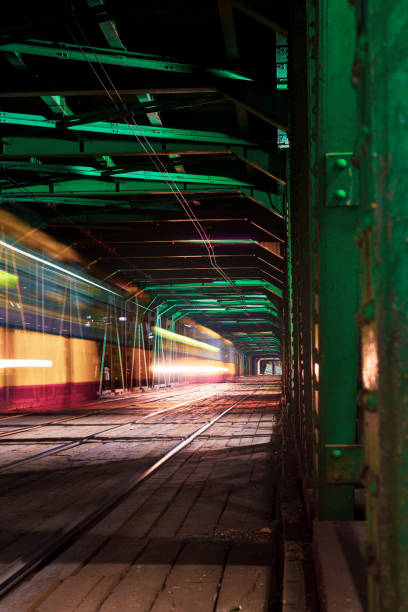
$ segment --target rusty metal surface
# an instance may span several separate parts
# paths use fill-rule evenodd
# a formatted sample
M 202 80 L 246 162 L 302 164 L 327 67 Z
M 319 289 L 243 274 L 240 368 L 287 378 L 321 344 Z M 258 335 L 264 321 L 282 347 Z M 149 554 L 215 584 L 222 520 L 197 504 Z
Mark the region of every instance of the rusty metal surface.
M 361 480 L 361 472 L 363 465 L 363 447 L 360 445 L 339 445 L 331 444 L 325 446 L 326 455 L 327 483 L 332 484 L 358 484 Z

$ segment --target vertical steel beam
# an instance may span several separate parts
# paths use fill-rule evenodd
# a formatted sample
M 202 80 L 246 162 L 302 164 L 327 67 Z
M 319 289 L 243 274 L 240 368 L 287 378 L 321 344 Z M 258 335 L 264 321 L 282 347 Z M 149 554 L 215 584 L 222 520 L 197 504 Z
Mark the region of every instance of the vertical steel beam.
M 408 314 L 408 209 L 407 202 L 408 180 L 407 164 L 408 154 L 408 136 L 406 128 L 408 113 L 408 51 L 407 40 L 408 14 L 405 0 L 362 0 L 358 3 L 359 35 L 352 79 L 358 90 L 360 125 L 354 161 L 361 170 L 361 190 L 362 216 L 358 234 L 362 265 L 361 306 L 359 320 L 361 330 L 362 402 L 364 409 L 364 440 L 365 462 L 363 476 L 367 492 L 367 511 L 368 541 L 366 559 L 368 571 L 368 596 L 370 612 L 387 610 L 402 612 L 408 609 Z
M 297 448 L 300 461 L 300 476 L 304 489 L 315 489 L 317 464 L 314 460 L 314 422 L 312 418 L 313 391 L 312 384 L 312 323 L 311 310 L 312 306 L 311 283 L 311 215 L 309 113 L 308 74 L 311 64 L 304 61 L 307 53 L 306 6 L 305 0 L 296 0 L 291 5 L 289 47 L 289 86 L 291 118 L 289 136 L 292 145 L 289 151 L 290 157 L 289 199 L 290 207 L 290 235 L 292 264 L 291 268 L 293 301 L 293 347 L 292 352 L 293 388 L 290 400 L 293 406 L 293 417 L 296 428 Z
M 359 260 L 355 237 L 359 211 L 352 180 L 351 154 L 356 135 L 356 96 L 350 77 L 354 56 L 356 29 L 354 8 L 350 2 L 334 0 L 309 0 L 309 40 L 313 40 L 310 59 L 314 67 L 310 72 L 309 90 L 311 94 L 310 117 L 312 157 L 311 188 L 312 210 L 312 329 L 314 416 L 317 425 L 319 490 L 318 495 L 318 515 L 321 520 L 351 520 L 354 515 L 354 493 L 352 485 L 337 485 L 327 484 L 326 456 L 324 450 L 326 444 L 351 444 L 355 442 L 356 428 L 357 358 L 357 331 L 356 318 L 358 298 L 358 276 Z

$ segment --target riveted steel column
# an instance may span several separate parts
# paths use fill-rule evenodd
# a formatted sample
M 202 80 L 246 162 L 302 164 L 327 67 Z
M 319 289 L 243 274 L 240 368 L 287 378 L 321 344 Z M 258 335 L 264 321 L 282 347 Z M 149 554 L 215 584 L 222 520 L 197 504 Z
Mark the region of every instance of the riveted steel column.
M 405 0 L 362 0 L 358 3 L 359 33 L 353 76 L 357 89 L 361 121 L 355 162 L 361 169 L 361 194 L 363 215 L 359 230 L 359 240 L 362 263 L 362 296 L 360 309 L 362 381 L 364 390 L 360 399 L 364 409 L 364 439 L 365 463 L 363 475 L 367 490 L 367 509 L 368 541 L 367 552 L 369 611 L 408 611 L 408 201 L 408 46 L 407 42 L 408 12 Z
M 354 55 L 356 32 L 355 12 L 351 2 L 344 0 L 310 0 L 308 5 L 310 66 L 309 75 L 311 146 L 312 260 L 312 326 L 314 410 L 318 455 L 318 518 L 329 520 L 350 520 L 354 514 L 354 485 L 340 484 L 327 484 L 327 472 L 325 444 L 353 444 L 356 440 L 357 334 L 356 318 L 358 299 L 358 276 L 359 258 L 355 238 L 359 210 L 350 153 L 353 149 L 356 135 L 356 96 L 350 78 Z
M 304 489 L 315 489 L 314 439 L 312 413 L 312 369 L 311 332 L 312 328 L 311 313 L 311 246 L 310 231 L 311 223 L 309 122 L 308 112 L 310 97 L 308 93 L 308 65 L 305 60 L 307 51 L 306 12 L 306 3 L 302 0 L 296 0 L 290 4 L 289 53 L 289 91 L 291 104 L 289 137 L 290 141 L 289 190 L 289 231 L 288 239 L 291 243 L 291 273 L 288 279 L 292 284 L 293 308 L 293 334 L 292 357 L 293 385 L 290 400 L 293 405 L 293 417 L 292 422 L 295 426 L 297 449 L 299 457 L 300 476 Z

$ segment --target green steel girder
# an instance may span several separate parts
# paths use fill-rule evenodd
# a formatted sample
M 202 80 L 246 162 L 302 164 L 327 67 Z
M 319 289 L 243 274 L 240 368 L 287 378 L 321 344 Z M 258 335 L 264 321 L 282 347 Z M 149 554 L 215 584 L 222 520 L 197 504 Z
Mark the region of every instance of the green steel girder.
M 219 307 L 204 309 L 197 308 L 193 306 L 188 306 L 190 312 L 202 313 L 209 317 L 216 317 L 222 324 L 222 320 L 218 318 L 222 312 L 226 316 L 230 316 L 233 312 L 234 315 L 241 314 L 245 317 L 245 307 L 241 305 L 241 308 L 225 308 Z M 254 315 L 261 315 L 266 316 L 266 313 L 276 317 L 275 312 L 268 308 L 261 308 L 254 310 L 252 309 L 247 311 L 247 316 Z M 177 308 L 181 308 L 181 304 L 177 304 Z
M 114 179 L 121 178 L 140 181 L 153 181 L 164 182 L 173 181 L 179 183 L 207 184 L 216 185 L 232 186 L 238 189 L 240 186 L 249 187 L 254 187 L 254 184 L 240 179 L 220 176 L 213 176 L 201 174 L 174 173 L 170 172 L 166 173 L 155 171 L 139 170 L 131 172 L 127 172 L 122 170 L 110 170 L 108 171 L 100 170 L 91 166 L 82 166 L 59 164 L 52 164 L 34 163 L 10 160 L 0 160 L 0 167 L 4 167 L 22 172 L 30 172 L 45 173 L 63 175 L 77 175 L 95 177 L 105 179 L 110 178 Z
M 152 98 L 137 104 L 133 104 L 128 107 L 128 112 L 132 114 L 134 117 L 152 114 L 156 114 L 163 111 L 180 110 L 205 104 L 218 103 L 222 102 L 223 97 L 208 94 L 204 96 L 185 97 L 181 100 L 173 100 L 159 101 Z M 65 127 L 89 123 L 102 120 L 107 121 L 116 120 L 120 114 L 116 107 L 110 107 L 99 109 L 69 116 L 60 120 L 59 127 Z M 141 94 L 138 97 L 139 101 L 144 98 Z
M 251 179 L 259 175 L 261 180 L 266 181 L 273 180 L 281 184 L 285 184 L 285 165 L 284 155 L 280 152 L 275 151 L 269 155 L 259 149 L 246 149 L 244 145 L 230 145 L 227 149 L 223 144 L 212 143 L 211 148 L 206 145 L 198 145 L 186 142 L 178 142 L 176 149 L 166 149 L 165 140 L 152 142 L 152 149 L 147 153 L 140 142 L 135 139 L 131 140 L 117 137 L 112 140 L 88 140 L 82 141 L 58 137 L 55 131 L 50 131 L 40 136 L 27 133 L 23 136 L 8 136 L 2 143 L 3 154 L 0 154 L 0 159 L 9 160 L 29 161 L 32 157 L 49 159 L 61 157 L 75 157 L 82 164 L 84 160 L 99 156 L 107 155 L 132 159 L 140 167 L 129 168 L 130 170 L 145 169 L 139 164 L 151 163 L 152 152 L 164 162 L 179 158 L 183 162 L 186 155 L 188 159 L 187 163 L 200 166 L 201 162 L 212 164 L 219 161 L 232 161 L 245 167 L 245 173 L 250 173 Z M 279 194 L 272 194 L 274 198 L 281 198 Z M 281 215 L 283 209 L 278 205 Z
M 48 119 L 42 115 L 38 115 L 22 113 L 11 113 L 3 111 L 0 111 L 0 123 L 5 124 L 34 127 L 41 128 L 55 128 L 57 124 L 57 120 L 53 119 Z
M 138 283 L 147 277 L 156 282 L 191 282 L 189 281 L 209 282 L 221 277 L 220 273 L 212 267 L 204 270 L 188 269 L 181 271 L 176 271 L 160 272 L 157 274 L 150 272 L 146 272 L 140 269 L 135 271 L 132 282 Z M 234 269 L 226 268 L 224 270 L 233 283 L 236 279 L 241 279 L 243 274 L 249 279 L 263 279 L 267 278 L 276 283 L 282 282 L 269 275 L 262 270 L 255 269 L 241 268 Z
M 239 334 L 248 334 L 253 335 L 255 329 L 262 336 L 267 333 L 271 333 L 275 337 L 281 337 L 282 327 L 281 322 L 275 322 L 270 319 L 257 319 L 256 317 L 261 315 L 261 313 L 251 313 L 251 318 L 236 318 L 236 325 L 242 325 L 236 333 Z M 217 317 L 217 321 L 212 321 L 212 324 L 217 328 L 223 328 L 230 325 L 231 317 L 231 315 L 228 315 L 230 318 Z M 232 328 L 228 328 L 228 332 L 231 333 Z
M 211 223 L 211 233 L 208 239 L 195 239 L 190 237 L 198 234 L 189 220 L 180 218 L 158 221 L 149 219 L 143 223 L 132 225 L 118 223 L 111 225 L 95 224 L 95 229 L 103 233 L 107 242 L 125 246 L 129 245 L 145 244 L 168 245 L 167 249 L 171 250 L 178 245 L 186 245 L 187 253 L 208 253 L 207 244 L 221 245 L 242 246 L 239 252 L 245 255 L 246 249 L 258 246 L 268 251 L 269 242 L 263 242 L 264 234 L 269 238 L 268 230 L 260 226 L 252 230 L 252 237 L 248 238 L 249 232 L 246 219 L 230 217 L 231 218 L 208 219 L 202 218 L 198 220 L 203 223 Z M 76 230 L 69 221 L 57 219 L 48 222 L 48 227 L 70 228 L 69 236 L 75 241 L 77 234 Z M 78 240 L 75 244 L 92 245 L 92 241 Z M 280 244 L 282 238 L 273 236 L 273 244 Z M 227 233 L 235 237 L 230 239 L 224 238 Z M 91 217 L 86 225 L 93 225 Z M 274 270 L 270 269 L 268 274 Z
M 104 170 L 106 175 L 124 174 L 132 178 L 139 178 L 140 174 L 134 177 L 129 173 L 148 171 L 152 168 L 151 154 L 137 151 L 131 151 L 119 154 L 113 150 L 110 156 L 97 150 L 91 153 L 80 152 L 78 143 L 72 143 L 72 152 L 66 148 L 71 144 L 63 140 L 62 147 L 65 152 L 59 151 L 62 141 L 46 139 L 45 147 L 42 140 L 27 138 L 22 144 L 26 154 L 17 153 L 13 155 L 13 138 L 9 139 L 3 145 L 3 149 L 8 152 L 0 156 L 0 164 L 16 170 L 27 171 L 35 170 L 40 164 L 43 171 L 58 172 L 65 169 L 78 168 L 80 174 L 86 174 L 87 167 L 96 177 L 95 170 Z M 274 186 L 278 183 L 283 184 L 282 179 L 247 159 L 228 150 L 216 151 L 187 151 L 163 152 L 157 149 L 154 154 L 159 157 L 169 172 L 173 172 L 181 181 L 183 175 L 200 178 L 202 175 L 207 183 L 207 177 L 215 174 L 192 173 L 191 168 L 207 166 L 214 168 L 226 162 L 233 166 L 239 178 L 227 177 L 231 184 L 253 185 L 257 184 L 264 186 L 269 183 Z M 270 209 L 277 209 L 277 214 L 282 214 L 281 196 L 277 194 L 270 194 L 270 201 L 266 207 Z M 185 163 L 189 166 L 189 172 L 180 172 L 174 173 L 173 166 L 177 157 L 177 165 Z M 156 178 L 162 181 L 160 173 L 155 171 L 155 176 L 146 176 L 147 181 Z M 49 162 L 50 158 L 56 162 L 61 157 L 65 158 L 65 165 Z M 66 158 L 76 157 L 75 163 L 70 166 L 66 164 Z M 96 159 L 97 167 L 90 165 L 90 160 Z M 124 166 L 121 156 L 125 156 L 127 162 Z M 84 162 L 89 165 L 79 165 L 77 161 Z M 111 156 L 121 158 L 115 162 Z M 186 163 L 182 157 L 187 156 Z M 22 151 L 20 145 L 17 151 Z M 29 153 L 30 148 L 33 153 Z
M 263 300 L 250 300 L 245 296 L 237 297 L 234 299 L 206 298 L 190 297 L 188 301 L 193 305 L 204 309 L 209 306 L 213 305 L 215 306 L 219 305 L 224 307 L 242 305 L 243 303 L 247 307 L 268 306 L 266 307 L 271 308 L 277 312 L 275 305 L 271 301 L 266 298 Z M 169 298 L 166 298 L 166 303 L 180 303 L 180 299 L 176 297 Z
M 235 339 L 236 344 L 240 345 L 244 345 L 249 348 L 262 348 L 266 346 L 276 347 L 280 346 L 280 340 L 276 337 L 272 336 L 265 340 L 261 342 L 255 338 L 249 336 L 245 338 L 240 337 Z
M 244 335 L 238 332 L 238 335 L 232 334 L 231 337 L 233 336 L 238 343 L 250 343 L 255 344 L 259 346 L 264 345 L 270 343 L 276 344 L 280 344 L 280 338 L 270 331 L 266 334 L 259 336 L 253 333 L 249 333 Z
M 246 320 L 238 319 L 234 320 L 228 319 L 220 319 L 214 323 L 215 327 L 224 327 L 227 325 L 252 325 L 263 326 L 270 325 L 270 321 L 267 319 L 261 319 L 251 318 L 250 320 Z M 254 330 L 251 328 L 250 333 Z
M 253 353 L 254 352 L 261 352 L 259 353 L 271 352 L 275 351 L 277 353 L 281 352 L 280 351 L 280 346 L 276 346 L 276 347 L 269 345 L 265 345 L 264 347 L 260 347 L 254 346 L 253 347 L 246 345 L 238 345 L 234 342 L 235 346 L 241 351 L 245 350 L 245 351 Z
M 197 297 L 191 297 L 187 300 L 180 301 L 180 298 L 176 296 L 166 297 L 164 304 L 165 303 L 171 305 L 184 306 L 188 301 L 189 307 L 194 307 L 205 311 L 206 308 L 219 307 L 225 308 L 241 306 L 245 304 L 245 307 L 256 309 L 261 306 L 270 308 L 277 312 L 275 305 L 271 301 L 266 299 L 260 303 L 250 302 L 247 298 L 238 296 L 234 299 L 226 300 L 222 300 L 218 298 L 213 298 L 201 299 Z
M 224 307 L 219 304 L 201 306 L 191 303 L 190 300 L 185 302 L 177 302 L 168 306 L 170 308 L 177 308 L 179 309 L 188 308 L 190 312 L 195 312 L 198 314 L 202 313 L 209 317 L 213 316 L 217 317 L 220 322 L 223 320 L 219 318 L 222 312 L 225 316 L 230 316 L 231 313 L 240 314 L 243 316 L 248 317 L 252 315 L 261 315 L 265 316 L 265 312 L 273 316 L 277 316 L 275 310 L 268 307 L 247 308 L 242 302 L 240 307 L 234 306 L 228 306 Z M 168 300 L 162 303 L 168 303 Z M 160 292 L 157 293 L 160 297 Z
M 102 171 L 90 166 L 83 166 L 60 164 L 52 164 L 42 163 L 35 157 L 32 162 L 28 162 L 15 160 L 6 160 L 0 159 L 0 167 L 4 167 L 13 170 L 21 172 L 35 172 L 41 174 L 74 175 L 100 177 L 103 173 Z
M 170 174 L 174 179 L 169 186 L 162 177 L 146 179 L 122 178 L 106 180 L 102 177 L 93 179 L 67 180 L 63 179 L 54 181 L 51 189 L 44 179 L 44 184 L 28 185 L 31 192 L 27 193 L 27 185 L 23 188 L 15 187 L 2 188 L 2 194 L 13 196 L 19 195 L 25 199 L 30 199 L 31 193 L 33 198 L 48 196 L 52 193 L 57 197 L 62 196 L 96 195 L 100 196 L 104 194 L 112 196 L 116 194 L 136 194 L 141 193 L 174 194 L 174 183 L 182 193 L 201 194 L 218 190 L 222 193 L 228 193 L 235 192 L 239 195 L 244 193 L 250 195 L 256 191 L 257 195 L 263 194 L 268 199 L 270 194 L 244 185 L 214 182 L 214 177 L 203 177 L 209 181 L 199 183 L 194 176 L 191 182 L 178 180 L 177 174 Z M 187 185 L 194 185 L 194 187 L 187 188 Z M 222 181 L 222 177 L 217 177 Z
M 135 267 L 118 269 L 117 273 L 121 273 L 138 272 L 143 273 L 147 272 L 150 274 L 156 272 L 171 272 L 173 273 L 177 271 L 193 274 L 197 271 L 203 271 L 214 270 L 208 258 L 207 266 L 193 266 L 191 262 L 187 259 L 178 263 L 177 267 L 154 267 L 143 264 L 136 269 Z M 221 305 L 235 305 L 243 302 L 236 300 L 225 300 L 197 299 L 192 301 L 197 303 L 204 302 L 213 302 L 218 303 Z M 243 270 L 254 269 L 253 267 L 242 265 L 226 265 L 223 261 L 223 270 Z M 265 298 L 265 300 L 255 300 L 251 301 L 244 298 L 242 299 L 252 307 L 256 305 L 269 305 L 271 302 Z M 282 284 L 284 279 L 273 277 L 274 282 Z M 266 273 L 265 271 L 260 268 L 255 268 L 260 270 Z
M 142 194 L 165 195 L 174 195 L 174 185 L 168 185 L 162 181 L 140 181 L 129 179 L 119 179 L 118 181 L 97 179 L 78 179 L 68 181 L 59 177 L 53 177 L 51 181 L 43 179 L 43 184 L 39 184 L 35 181 L 20 187 L 1 187 L 1 193 L 4 199 L 9 198 L 15 200 L 28 201 L 53 197 L 55 202 L 62 201 L 65 197 L 70 198 L 84 196 L 84 204 L 90 202 L 90 196 L 97 196 L 100 200 L 104 195 L 116 198 L 121 196 Z M 232 197 L 246 195 L 250 198 L 255 192 L 258 198 L 262 196 L 265 202 L 271 201 L 271 194 L 251 187 L 239 186 L 237 192 L 233 186 L 210 183 L 203 184 L 191 183 L 176 183 L 177 188 L 186 196 L 194 196 L 198 198 L 217 193 L 223 196 L 227 195 Z M 251 222 L 253 227 L 269 235 L 273 242 L 283 240 L 270 232 L 265 228 Z M 257 244 L 267 251 L 269 250 L 268 239 Z M 256 200 L 257 204 L 273 213 L 275 210 Z
M 128 210 L 134 207 L 128 200 L 116 199 L 114 201 L 106 199 L 94 198 L 84 198 L 66 197 L 60 198 L 48 195 L 46 196 L 41 196 L 41 202 L 55 204 L 60 203 L 66 205 L 101 208 L 112 207 L 116 207 L 120 210 Z M 13 196 L 11 200 L 25 202 L 35 199 L 31 196 Z M 11 198 L 2 196 L 0 188 L 0 202 Z M 175 206 L 172 208 L 166 208 L 166 210 L 175 210 L 179 211 L 179 206 Z M 158 209 L 159 211 L 159 203 L 157 203 Z M 139 216 L 141 219 L 146 217 Z
M 264 339 L 260 340 L 259 338 L 251 336 L 244 337 L 242 336 L 235 336 L 234 334 L 230 334 L 227 338 L 234 339 L 235 343 L 241 344 L 245 344 L 252 347 L 255 345 L 258 346 L 264 346 L 268 345 L 275 346 L 279 346 L 280 342 L 277 336 L 271 334 Z
M 236 188 L 245 187 L 255 187 L 254 183 L 247 182 L 241 179 L 219 176 L 213 176 L 197 174 L 177 173 L 169 173 L 163 174 L 162 172 L 154 171 L 140 171 L 128 172 L 113 171 L 109 173 L 105 173 L 105 177 L 108 174 L 112 179 L 121 178 L 148 181 L 164 181 L 168 182 L 169 180 L 180 183 L 186 183 L 205 184 L 231 186 Z
M 165 160 L 173 155 L 182 156 L 186 155 L 199 156 L 230 156 L 235 155 L 244 162 L 252 163 L 245 155 L 245 145 L 232 145 L 227 147 L 222 143 L 212 143 L 210 148 L 206 145 L 177 141 L 170 149 L 166 142 L 166 148 L 161 140 L 152 142 L 152 148 L 148 154 L 144 149 L 143 144 L 135 139 L 119 138 L 112 140 L 91 140 L 79 141 L 72 132 L 70 140 L 51 130 L 40 135 L 35 133 L 26 133 L 22 136 L 8 136 L 2 143 L 3 152 L 2 159 L 29 159 L 33 157 L 44 158 L 63 157 L 90 158 L 96 155 L 102 155 L 106 154 L 119 157 L 134 157 L 135 161 L 142 157 L 148 159 L 152 153 Z M 269 161 L 265 158 L 258 166 L 262 169 Z M 247 153 L 260 154 L 259 149 L 251 150 L 247 149 Z
M 158 70 L 172 73 L 197 74 L 207 74 L 213 77 L 236 80 L 251 81 L 251 78 L 241 73 L 222 68 L 201 67 L 191 64 L 178 62 L 171 58 L 127 51 L 102 48 L 81 46 L 65 43 L 55 43 L 48 41 L 29 40 L 24 42 L 6 44 L 0 47 L 0 52 L 10 52 L 47 57 L 55 59 L 97 63 L 149 70 Z
M 224 133 L 176 128 L 169 128 L 131 124 L 100 122 L 94 122 L 86 125 L 71 126 L 66 129 L 70 130 L 111 135 L 115 136 L 118 135 L 142 138 L 157 138 L 169 140 L 183 140 L 195 142 L 212 142 L 216 143 L 244 145 L 250 147 L 256 147 L 257 144 L 242 137 L 229 135 Z
M 68 126 L 67 130 L 104 134 L 112 136 L 128 136 L 134 138 L 157 138 L 167 140 L 185 140 L 195 142 L 208 142 L 221 143 L 225 145 L 244 145 L 250 147 L 258 147 L 256 143 L 239 136 L 232 136 L 226 133 L 196 130 L 190 130 L 178 128 L 165 128 L 163 127 L 99 121 L 88 124 Z M 15 113 L 0 111 L 0 124 L 14 125 L 40 128 L 55 129 L 60 125 L 57 119 L 48 119 L 42 115 L 38 115 L 22 113 Z
M 180 261 L 186 262 L 200 260 L 208 261 L 210 257 L 207 251 L 200 247 L 200 253 L 194 253 L 187 245 L 176 244 L 170 249 L 164 245 L 161 247 L 151 247 L 148 251 L 145 244 L 143 253 L 133 254 L 133 247 L 129 246 L 127 248 L 121 247 L 121 254 L 104 256 L 98 257 L 97 261 L 103 261 L 105 262 L 114 261 L 123 256 L 128 260 L 140 262 L 140 265 L 154 265 L 162 262 L 163 257 L 173 263 Z M 255 251 L 252 248 L 246 249 L 244 253 L 237 253 L 232 243 L 231 248 L 229 244 L 223 246 L 223 252 L 216 254 L 217 260 L 220 265 L 229 260 L 240 259 L 243 257 L 255 257 L 259 258 L 257 251 L 261 249 L 258 245 Z M 269 258 L 268 263 L 271 268 L 277 273 L 283 276 L 284 268 L 284 261 L 278 262 L 269 252 L 264 255 Z M 264 297 L 259 292 L 252 295 Z M 177 246 L 176 254 L 174 250 Z M 251 295 L 246 292 L 245 295 Z M 275 264 L 280 263 L 280 265 Z
M 229 284 L 224 287 L 211 287 L 207 286 L 212 283 L 200 283 L 200 290 L 203 295 L 213 296 L 220 295 L 221 291 L 228 288 L 228 294 L 231 295 L 231 294 L 236 295 L 237 293 L 237 289 Z M 172 287 L 170 284 L 170 288 L 178 297 L 184 297 L 188 298 L 190 294 L 183 292 L 185 291 Z M 169 294 L 162 289 L 165 289 L 165 285 L 161 285 L 161 291 L 154 291 L 155 295 L 159 295 L 163 298 Z M 278 307 L 281 307 L 280 299 L 282 299 L 270 290 L 271 295 L 271 299 L 276 301 Z M 144 290 L 148 291 L 148 289 L 143 287 Z M 265 322 L 265 317 L 261 320 Z M 267 320 L 268 324 L 272 321 Z
M 62 95 L 67 97 L 74 96 L 96 97 L 101 96 L 106 96 L 106 91 L 102 88 L 92 89 L 83 87 L 77 88 L 56 87 L 55 84 L 48 84 L 44 87 L 38 86 L 34 89 L 24 89 L 12 91 L 0 90 L 0 99 L 36 97 L 56 95 Z M 168 82 L 166 85 L 154 85 L 138 84 L 138 87 L 118 87 L 115 91 L 116 94 L 123 95 L 137 96 L 140 94 L 148 94 L 146 93 L 173 95 L 186 95 L 196 93 L 215 93 L 219 90 L 213 86 L 188 86 L 179 84 L 173 85 Z
M 182 290 L 191 288 L 198 289 L 202 289 L 206 288 L 215 289 L 230 287 L 234 290 L 234 287 L 248 287 L 253 286 L 265 288 L 278 297 L 282 299 L 282 290 L 276 287 L 267 281 L 262 280 L 238 279 L 231 283 L 223 280 L 217 281 L 192 283 L 153 285 L 147 285 L 143 287 L 145 291 L 156 291 L 160 292 L 161 289 L 171 289 L 173 290 L 182 289 Z

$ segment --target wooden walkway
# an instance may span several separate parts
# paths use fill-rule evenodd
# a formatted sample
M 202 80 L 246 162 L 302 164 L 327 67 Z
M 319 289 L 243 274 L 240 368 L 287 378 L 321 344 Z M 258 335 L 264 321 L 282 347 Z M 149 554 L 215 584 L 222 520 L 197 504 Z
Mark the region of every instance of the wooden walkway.
M 279 555 L 280 531 L 276 506 L 280 466 L 279 387 L 272 381 L 264 385 L 218 385 L 224 393 L 136 423 L 94 438 L 85 444 L 17 466 L 2 474 L 3 492 L 8 485 L 8 493 L 1 498 L 0 520 L 9 527 L 4 536 L 0 558 L 3 574 L 29 557 L 33 549 L 56 537 L 62 528 L 88 513 L 108 495 L 136 476 L 176 444 L 229 405 L 242 398 L 238 405 L 127 495 L 121 502 L 87 528 L 0 600 L 0 612 L 136 611 L 163 612 L 229 612 L 236 609 L 254 612 L 271 610 L 279 601 Z M 15 457 L 68 440 L 119 421 L 128 422 L 130 412 L 133 419 L 170 405 L 163 396 L 162 401 L 149 407 L 123 405 L 115 414 L 108 411 L 68 423 L 8 435 L 0 449 L 0 460 L 9 462 L 12 448 Z

